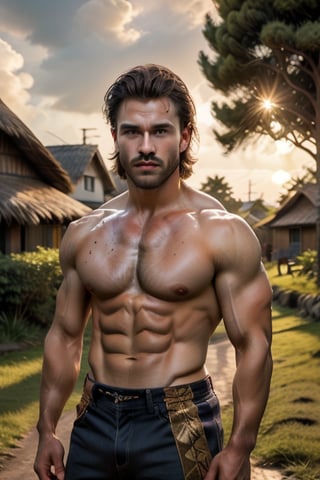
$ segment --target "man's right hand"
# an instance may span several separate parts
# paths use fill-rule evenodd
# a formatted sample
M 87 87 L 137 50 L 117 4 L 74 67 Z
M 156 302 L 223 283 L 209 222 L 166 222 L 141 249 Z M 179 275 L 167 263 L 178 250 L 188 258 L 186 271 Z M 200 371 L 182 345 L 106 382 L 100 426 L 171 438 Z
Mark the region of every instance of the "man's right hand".
M 64 465 L 63 461 L 64 455 L 64 448 L 61 442 L 54 434 L 45 438 L 40 435 L 39 444 L 37 453 L 34 465 L 34 469 L 40 480 L 51 480 L 55 479 L 60 480 L 64 480 Z

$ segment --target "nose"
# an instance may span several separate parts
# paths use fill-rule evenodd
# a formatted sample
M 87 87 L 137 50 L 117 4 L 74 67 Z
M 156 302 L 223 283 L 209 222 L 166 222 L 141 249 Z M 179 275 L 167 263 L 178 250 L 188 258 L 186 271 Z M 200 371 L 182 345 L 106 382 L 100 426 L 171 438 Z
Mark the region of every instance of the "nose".
M 141 142 L 139 146 L 139 153 L 144 155 L 144 156 L 148 155 L 152 155 L 155 154 L 155 146 L 149 133 L 150 132 L 145 132 L 142 137 Z

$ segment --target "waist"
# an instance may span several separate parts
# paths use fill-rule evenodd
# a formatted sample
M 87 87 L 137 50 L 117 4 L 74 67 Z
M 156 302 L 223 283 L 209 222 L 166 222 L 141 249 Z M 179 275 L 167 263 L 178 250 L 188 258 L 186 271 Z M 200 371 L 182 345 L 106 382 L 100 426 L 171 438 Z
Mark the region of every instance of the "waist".
M 117 403 L 128 402 L 137 404 L 141 403 L 170 401 L 175 399 L 192 400 L 196 401 L 202 399 L 207 395 L 212 395 L 213 391 L 213 387 L 211 378 L 209 375 L 199 381 L 178 385 L 160 388 L 133 389 L 129 388 L 118 388 L 97 382 L 88 375 L 87 374 L 84 387 L 85 392 L 94 399 L 101 397 L 113 403 Z

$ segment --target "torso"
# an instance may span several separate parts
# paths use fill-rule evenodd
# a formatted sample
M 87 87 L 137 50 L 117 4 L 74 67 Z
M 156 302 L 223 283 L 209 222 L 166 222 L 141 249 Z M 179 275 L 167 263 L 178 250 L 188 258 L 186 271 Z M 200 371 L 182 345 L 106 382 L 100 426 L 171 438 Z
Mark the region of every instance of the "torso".
M 91 296 L 93 327 L 93 337 L 89 358 L 92 373 L 98 381 L 111 385 L 130 388 L 166 386 L 191 382 L 203 378 L 206 373 L 204 365 L 210 336 L 219 322 L 221 317 L 213 286 L 214 274 L 214 263 L 210 257 L 202 225 L 206 220 L 206 213 L 201 210 L 178 209 L 169 213 L 164 212 L 142 219 L 126 210 L 105 208 L 98 211 L 79 226 L 86 231 L 77 248 L 76 269 L 81 281 Z

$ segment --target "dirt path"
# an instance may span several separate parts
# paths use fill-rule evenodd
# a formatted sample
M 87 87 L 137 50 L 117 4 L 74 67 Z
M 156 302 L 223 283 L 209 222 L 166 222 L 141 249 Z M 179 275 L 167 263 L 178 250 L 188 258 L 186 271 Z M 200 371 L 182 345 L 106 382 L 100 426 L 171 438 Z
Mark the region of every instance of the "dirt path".
M 214 385 L 222 407 L 231 402 L 231 388 L 234 371 L 234 351 L 227 339 L 209 346 L 207 361 L 207 365 L 209 372 L 212 376 Z M 11 452 L 12 456 L 4 463 L 4 469 L 0 471 L 0 480 L 36 480 L 36 476 L 33 471 L 33 464 L 37 443 L 37 433 L 34 428 L 19 444 L 19 446 Z M 74 412 L 66 412 L 62 417 L 57 430 L 59 436 L 63 442 L 66 452 L 68 448 L 69 436 L 74 416 Z M 253 466 L 251 480 L 283 480 L 282 475 L 277 471 L 258 468 Z

